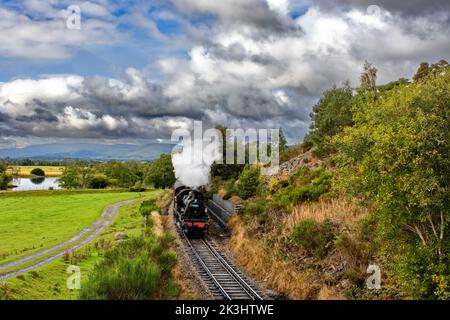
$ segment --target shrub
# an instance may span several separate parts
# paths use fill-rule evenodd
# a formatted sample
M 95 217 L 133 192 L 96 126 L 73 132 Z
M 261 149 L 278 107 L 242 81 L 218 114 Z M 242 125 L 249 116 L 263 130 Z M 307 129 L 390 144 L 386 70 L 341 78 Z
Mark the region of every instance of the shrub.
M 231 198 L 231 197 L 235 191 L 235 184 L 234 180 L 229 180 L 225 182 L 224 186 L 225 194 L 223 195 L 223 199 L 227 200 Z
M 136 181 L 136 182 L 133 187 L 129 188 L 129 191 L 134 192 L 142 192 L 146 190 L 143 186 L 141 181 Z
M 259 222 L 264 222 L 267 218 L 267 209 L 268 211 L 267 205 L 267 201 L 264 199 L 255 199 L 251 201 L 247 201 L 242 212 L 244 216 L 244 217 L 257 216 L 259 220 Z
M 139 210 L 140 214 L 145 218 L 145 223 L 147 227 L 148 225 L 148 216 L 154 211 L 160 211 L 160 209 L 156 203 L 155 200 L 146 200 L 141 203 Z
M 30 173 L 33 175 L 42 177 L 45 176 L 45 173 L 43 169 L 39 168 L 35 168 L 33 169 L 32 169 Z
M 318 258 L 322 258 L 328 253 L 329 245 L 335 238 L 333 224 L 331 220 L 327 219 L 322 222 L 318 222 L 311 219 L 303 219 L 298 222 L 293 231 L 291 237 L 293 243 L 310 254 Z
M 270 181 L 269 182 L 269 189 L 271 192 L 275 192 L 277 189 L 278 191 L 279 185 L 278 181 L 276 177 L 271 177 Z
M 255 196 L 257 192 L 261 185 L 260 173 L 260 169 L 256 166 L 246 166 L 240 175 L 238 183 L 236 185 L 236 192 L 241 198 L 245 200 Z
M 111 300 L 129 300 L 162 299 L 174 298 L 178 296 L 179 292 L 179 288 L 174 282 L 172 278 L 172 270 L 176 263 L 176 254 L 169 247 L 171 241 L 168 237 L 158 238 L 153 236 L 147 237 L 142 236 L 138 238 L 133 238 L 122 242 L 114 248 L 107 251 L 101 262 L 96 265 L 87 282 L 82 287 L 80 294 L 80 299 Z
M 421 245 L 412 245 L 408 247 L 395 264 L 396 272 L 400 281 L 402 291 L 414 298 L 437 299 L 448 299 L 450 296 L 450 267 L 447 263 L 440 263 L 436 258 L 435 254 L 432 249 Z

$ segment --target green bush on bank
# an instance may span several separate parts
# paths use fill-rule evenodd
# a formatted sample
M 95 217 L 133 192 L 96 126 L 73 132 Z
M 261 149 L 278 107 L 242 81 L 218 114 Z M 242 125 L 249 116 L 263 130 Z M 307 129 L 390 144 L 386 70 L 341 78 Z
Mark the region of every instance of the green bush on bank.
M 302 219 L 295 227 L 291 236 L 291 241 L 307 253 L 321 259 L 328 253 L 330 245 L 335 238 L 333 224 L 331 220 L 327 219 L 322 222 L 310 219 Z
M 289 182 L 281 186 L 283 187 L 274 195 L 275 203 L 281 207 L 288 208 L 297 205 L 302 202 L 317 201 L 321 195 L 327 193 L 330 189 L 331 179 L 331 175 L 322 168 L 315 170 L 311 170 L 306 167 L 301 167 L 294 175 L 290 177 Z

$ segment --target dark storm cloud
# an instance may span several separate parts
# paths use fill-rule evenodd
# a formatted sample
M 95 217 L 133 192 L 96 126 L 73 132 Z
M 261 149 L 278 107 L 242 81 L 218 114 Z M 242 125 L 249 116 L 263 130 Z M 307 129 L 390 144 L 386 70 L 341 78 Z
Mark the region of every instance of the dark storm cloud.
M 53 114 L 51 110 L 52 108 L 47 104 L 40 102 L 36 101 L 38 105 L 41 105 L 38 107 L 34 108 L 34 113 L 31 115 L 27 116 L 27 115 L 18 116 L 14 119 L 17 121 L 22 122 L 32 123 L 30 122 L 41 122 L 54 123 L 58 121 L 57 117 Z
M 439 12 L 444 12 L 450 10 L 450 1 L 446 0 L 316 0 L 309 2 L 312 4 L 321 6 L 329 10 L 335 9 L 339 10 L 353 8 L 365 9 L 372 5 L 377 5 L 389 11 L 400 13 L 403 15 L 409 15 L 416 16 Z
M 180 12 L 194 14 L 208 14 L 216 17 L 223 26 L 228 27 L 239 27 L 246 26 L 251 27 L 258 31 L 257 34 L 261 36 L 289 32 L 296 29 L 291 19 L 283 19 L 278 13 L 271 9 L 266 1 L 256 0 L 222 1 L 186 0 L 172 0 Z
M 8 114 L 0 112 L 0 122 L 7 122 L 9 119 L 10 118 Z

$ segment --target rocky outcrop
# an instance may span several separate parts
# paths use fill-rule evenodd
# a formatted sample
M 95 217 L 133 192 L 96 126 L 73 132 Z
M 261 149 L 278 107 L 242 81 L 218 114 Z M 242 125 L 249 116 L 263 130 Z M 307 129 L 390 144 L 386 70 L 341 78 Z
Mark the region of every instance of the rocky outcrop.
M 311 149 L 306 152 L 285 162 L 279 165 L 279 169 L 277 173 L 271 176 L 266 176 L 266 186 L 273 177 L 278 181 L 285 180 L 292 174 L 296 172 L 299 168 L 303 167 L 307 167 L 310 169 L 315 169 L 319 167 L 323 164 L 323 161 L 317 159 L 313 157 Z

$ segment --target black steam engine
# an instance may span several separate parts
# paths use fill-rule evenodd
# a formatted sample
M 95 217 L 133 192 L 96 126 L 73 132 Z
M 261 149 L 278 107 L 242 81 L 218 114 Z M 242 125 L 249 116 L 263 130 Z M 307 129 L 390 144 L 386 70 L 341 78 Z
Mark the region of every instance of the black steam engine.
M 179 226 L 187 236 L 194 237 L 202 237 L 206 235 L 209 225 L 209 218 L 207 209 L 204 202 L 203 194 L 199 191 L 177 183 L 174 187 L 174 213 L 176 221 Z

